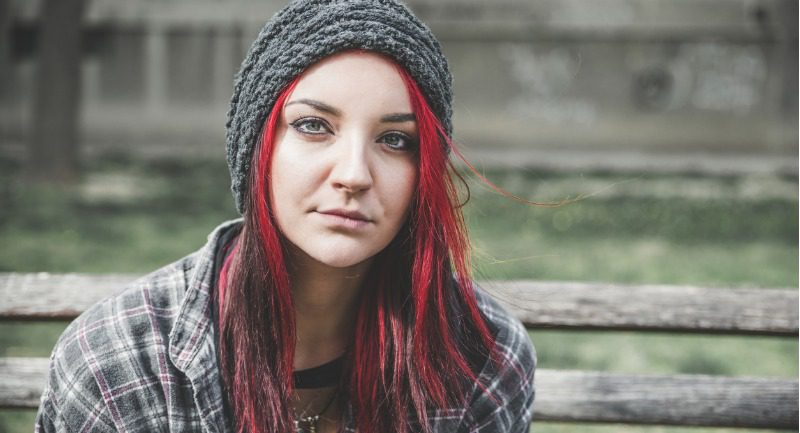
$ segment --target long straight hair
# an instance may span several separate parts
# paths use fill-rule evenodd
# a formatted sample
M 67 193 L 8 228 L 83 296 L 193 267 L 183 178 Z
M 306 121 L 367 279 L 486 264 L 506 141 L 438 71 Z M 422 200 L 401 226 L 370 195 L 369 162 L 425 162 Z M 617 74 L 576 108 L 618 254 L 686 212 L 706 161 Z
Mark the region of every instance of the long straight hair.
M 464 407 L 474 386 L 483 387 L 477 376 L 482 362 L 497 360 L 494 338 L 478 307 L 470 277 L 469 245 L 452 175 L 455 171 L 448 159 L 449 139 L 414 79 L 393 61 L 405 84 L 419 130 L 418 186 L 407 221 L 389 245 L 376 256 L 364 284 L 351 345 L 348 350 L 340 393 L 351 405 L 357 430 L 364 433 L 430 431 L 428 410 Z M 235 419 L 237 432 L 260 433 L 282 433 L 293 431 L 293 414 L 290 403 L 294 387 L 292 373 L 296 334 L 292 294 L 285 262 L 285 244 L 269 207 L 269 170 L 277 125 L 283 106 L 297 82 L 296 78 L 280 95 L 266 121 L 251 164 L 243 227 L 235 249 L 224 263 L 219 282 L 221 368 L 227 394 Z

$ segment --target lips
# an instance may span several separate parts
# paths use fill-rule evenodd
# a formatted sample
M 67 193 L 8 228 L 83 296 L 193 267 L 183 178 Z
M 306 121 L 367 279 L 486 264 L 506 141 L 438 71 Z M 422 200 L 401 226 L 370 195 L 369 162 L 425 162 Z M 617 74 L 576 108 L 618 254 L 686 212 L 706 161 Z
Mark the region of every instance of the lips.
M 324 225 L 329 229 L 339 232 L 355 233 L 368 228 L 373 224 L 372 220 L 367 217 L 363 214 L 357 211 L 353 211 L 342 209 L 329 209 L 325 210 L 319 210 L 315 213 L 320 216 Z
M 326 215 L 336 216 L 349 219 L 365 222 L 372 222 L 369 218 L 360 212 L 356 211 L 351 211 L 343 209 L 331 209 L 327 210 L 318 210 L 317 212 L 321 214 Z

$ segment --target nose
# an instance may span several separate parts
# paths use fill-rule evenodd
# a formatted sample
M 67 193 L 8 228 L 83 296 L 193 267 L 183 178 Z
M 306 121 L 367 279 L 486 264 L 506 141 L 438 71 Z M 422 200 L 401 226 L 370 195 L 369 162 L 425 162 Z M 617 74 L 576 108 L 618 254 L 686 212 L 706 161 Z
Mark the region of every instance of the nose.
M 368 189 L 373 185 L 373 180 L 369 158 L 369 145 L 366 140 L 358 139 L 350 139 L 340 145 L 336 155 L 334 164 L 331 174 L 331 180 L 333 187 L 337 190 L 352 193 L 363 191 Z

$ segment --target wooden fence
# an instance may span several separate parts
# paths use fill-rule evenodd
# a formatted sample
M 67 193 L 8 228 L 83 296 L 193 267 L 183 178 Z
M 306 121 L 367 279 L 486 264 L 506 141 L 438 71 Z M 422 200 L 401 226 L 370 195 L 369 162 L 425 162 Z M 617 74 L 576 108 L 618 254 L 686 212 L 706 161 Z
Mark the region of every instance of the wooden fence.
M 794 338 L 798 337 L 798 291 L 791 289 L 735 289 L 645 285 L 635 286 L 524 281 L 494 281 L 481 284 L 531 329 L 624 330 L 745 335 L 768 335 Z M 537 395 L 534 419 L 538 421 L 587 422 L 794 429 L 798 426 L 798 380 L 698 375 L 634 375 L 603 372 L 539 369 L 536 374 Z M 71 320 L 92 304 L 122 288 L 137 277 L 130 275 L 25 274 L 0 274 L 0 320 Z M 37 408 L 49 361 L 37 358 L 0 358 L 0 408 Z

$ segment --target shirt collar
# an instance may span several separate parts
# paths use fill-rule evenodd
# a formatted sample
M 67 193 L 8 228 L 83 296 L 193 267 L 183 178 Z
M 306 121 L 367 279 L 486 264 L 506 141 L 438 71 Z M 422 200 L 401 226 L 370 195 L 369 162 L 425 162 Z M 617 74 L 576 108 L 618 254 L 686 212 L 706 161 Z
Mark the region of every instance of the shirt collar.
M 215 351 L 216 343 L 211 320 L 211 294 L 213 290 L 213 279 L 214 257 L 217 243 L 222 234 L 229 229 L 241 224 L 241 218 L 223 223 L 208 236 L 207 243 L 193 255 L 184 274 L 186 286 L 180 308 L 169 337 L 169 357 L 176 368 L 184 373 L 193 385 L 194 397 L 206 431 L 213 432 L 224 432 L 228 430 L 222 406 L 223 394 Z

